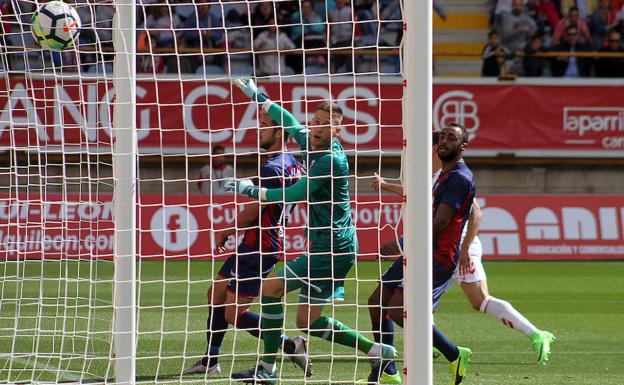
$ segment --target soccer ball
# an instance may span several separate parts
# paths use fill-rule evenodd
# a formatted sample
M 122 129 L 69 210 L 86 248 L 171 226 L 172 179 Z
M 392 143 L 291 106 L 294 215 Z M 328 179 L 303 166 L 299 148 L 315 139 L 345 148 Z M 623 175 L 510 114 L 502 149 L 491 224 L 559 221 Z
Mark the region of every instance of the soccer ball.
M 34 37 L 41 47 L 56 51 L 60 51 L 72 47 L 77 41 L 81 25 L 81 22 L 77 12 L 73 7 L 61 1 L 50 1 L 40 6 L 33 15 L 31 22 L 32 26 L 31 30 Z

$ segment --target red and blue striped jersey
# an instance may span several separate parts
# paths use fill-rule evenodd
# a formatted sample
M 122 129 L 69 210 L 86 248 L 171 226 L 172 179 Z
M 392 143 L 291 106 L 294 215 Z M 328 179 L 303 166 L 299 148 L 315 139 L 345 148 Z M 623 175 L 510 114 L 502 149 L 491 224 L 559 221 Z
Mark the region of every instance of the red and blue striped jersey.
M 284 245 L 284 228 L 287 224 L 288 218 L 294 208 L 295 204 L 274 203 L 274 204 L 263 205 L 260 215 L 259 222 L 259 227 L 253 227 L 245 231 L 243 243 L 252 250 L 256 250 L 269 254 L 274 253 L 277 258 L 283 251 Z M 289 187 L 298 181 L 301 177 L 302 167 L 299 161 L 293 155 L 286 153 L 277 153 L 268 158 L 265 163 L 261 166 L 259 182 L 255 180 L 255 184 L 268 189 Z
M 459 257 L 460 246 L 462 231 L 469 217 L 474 197 L 476 193 L 476 189 L 472 173 L 464 161 L 459 161 L 455 168 L 445 172 L 441 173 L 435 182 L 433 188 L 433 217 L 435 217 L 437 210 L 442 203 L 457 209 L 446 227 L 439 235 L 436 242 L 433 246 L 433 256 L 440 266 L 447 271 L 454 271 Z

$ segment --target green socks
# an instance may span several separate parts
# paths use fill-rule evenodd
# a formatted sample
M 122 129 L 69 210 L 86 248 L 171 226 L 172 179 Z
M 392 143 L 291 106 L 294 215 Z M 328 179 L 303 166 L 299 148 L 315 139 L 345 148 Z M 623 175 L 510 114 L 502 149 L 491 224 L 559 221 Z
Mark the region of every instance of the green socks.
M 261 300 L 261 326 L 264 344 L 264 353 L 262 357 L 262 361 L 267 364 L 275 364 L 277 353 L 280 347 L 283 338 L 281 338 L 284 320 L 284 309 L 280 298 L 275 297 L 263 296 Z M 357 349 L 366 354 L 370 351 L 375 343 L 356 331 L 343 324 L 339 321 L 322 315 L 309 326 L 310 334 L 328 341 Z
M 284 319 L 284 312 L 282 303 L 280 298 L 263 296 L 261 300 L 261 307 L 262 311 L 261 326 L 264 344 L 264 354 L 262 357 L 262 361 L 268 364 L 275 364 L 277 353 L 281 344 L 281 338 Z
M 343 324 L 339 321 L 325 316 L 321 316 L 310 325 L 310 334 L 328 341 L 355 348 L 366 354 L 370 351 L 374 344 L 374 342 L 365 337 L 356 331 Z

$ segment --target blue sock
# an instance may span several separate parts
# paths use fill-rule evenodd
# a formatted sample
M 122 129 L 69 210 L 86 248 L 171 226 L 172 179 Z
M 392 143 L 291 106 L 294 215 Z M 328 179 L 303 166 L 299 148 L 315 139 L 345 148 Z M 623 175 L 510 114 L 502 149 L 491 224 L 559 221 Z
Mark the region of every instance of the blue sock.
M 248 310 L 238 314 L 236 328 L 247 331 L 248 333 L 257 338 L 261 338 L 260 327 L 260 318 L 258 314 Z M 282 334 L 282 344 L 289 338 L 284 334 Z
M 449 362 L 455 361 L 459 356 L 459 352 L 456 345 L 451 342 L 433 325 L 433 346 L 439 350 L 445 357 Z
M 259 338 L 260 334 L 260 318 L 258 314 L 248 310 L 238 314 L 236 321 L 237 323 L 236 328 L 247 331 L 248 333 L 257 338 Z
M 381 343 L 388 345 L 394 346 L 394 323 L 389 316 L 385 316 L 381 322 Z M 384 368 L 384 372 L 391 375 L 395 375 L 397 372 L 395 361 L 391 361 L 386 364 Z
M 372 320 L 372 331 L 373 337 L 375 342 L 379 343 L 383 343 L 389 345 L 394 346 L 394 323 L 386 314 L 382 320 Z M 394 361 L 384 361 L 383 366 L 383 371 L 388 374 L 393 375 L 397 373 L 396 365 Z M 373 368 L 373 370 L 379 369 L 379 367 Z M 379 331 L 381 326 L 381 332 Z
M 221 345 L 225 334 L 228 328 L 228 324 L 225 318 L 225 308 L 221 306 L 216 307 L 210 306 L 209 315 L 207 321 L 207 328 L 206 332 L 207 340 L 207 348 L 205 356 L 202 360 L 203 365 L 211 367 L 218 363 L 218 356 L 221 350 Z

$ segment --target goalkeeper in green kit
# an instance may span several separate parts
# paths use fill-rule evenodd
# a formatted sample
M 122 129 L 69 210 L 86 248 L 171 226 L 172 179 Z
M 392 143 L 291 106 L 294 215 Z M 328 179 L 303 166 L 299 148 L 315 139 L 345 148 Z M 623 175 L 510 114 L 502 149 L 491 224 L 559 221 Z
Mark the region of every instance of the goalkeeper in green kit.
M 275 363 L 284 323 L 284 309 L 282 298 L 286 293 L 299 289 L 300 293 L 296 322 L 298 328 L 309 330 L 310 335 L 322 338 L 328 341 L 356 348 L 374 360 L 397 358 L 395 347 L 374 342 L 338 321 L 321 314 L 323 305 L 331 301 L 335 290 L 342 285 L 347 274 L 355 262 L 358 249 L 356 231 L 351 219 L 349 184 L 349 166 L 345 152 L 337 138 L 343 116 L 340 107 L 330 102 L 323 102 L 318 107 L 308 129 L 304 128 L 290 113 L 261 93 L 251 79 L 237 79 L 232 82 L 247 96 L 260 104 L 262 108 L 298 142 L 308 164 L 308 175 L 290 187 L 270 189 L 260 188 L 247 179 L 226 181 L 226 189 L 263 202 L 307 202 L 309 213 L 309 249 L 307 253 L 289 262 L 278 272 L 263 282 L 261 301 L 261 326 L 264 343 L 264 352 L 255 368 L 232 374 L 232 378 L 248 383 L 273 384 L 277 382 Z

